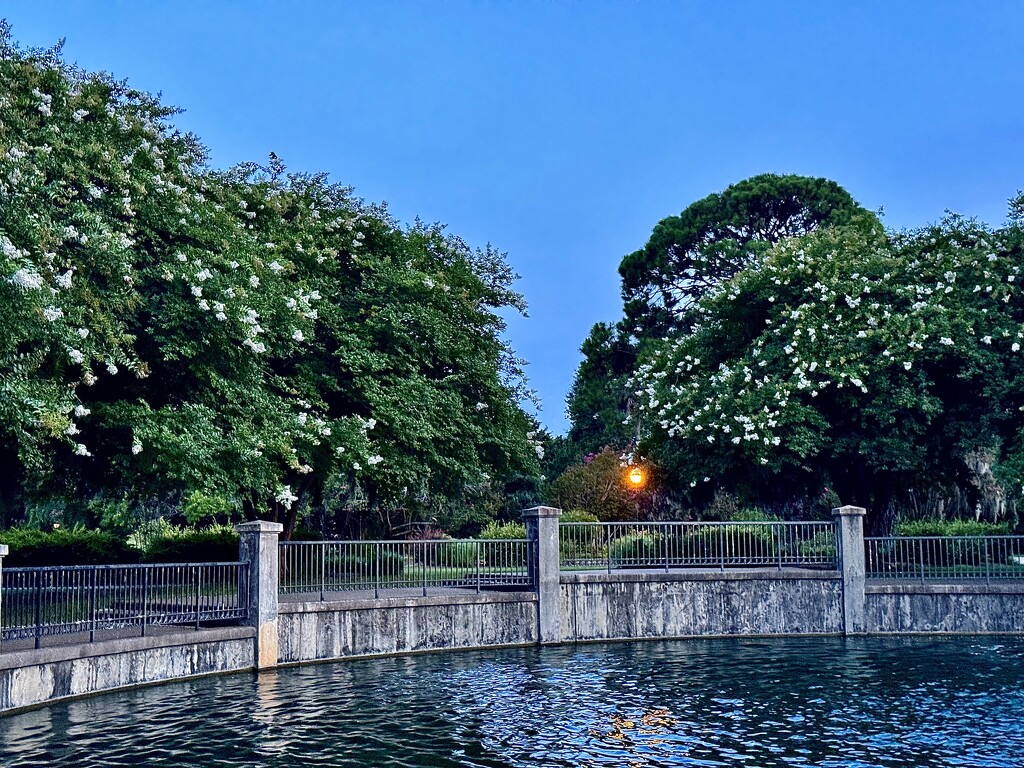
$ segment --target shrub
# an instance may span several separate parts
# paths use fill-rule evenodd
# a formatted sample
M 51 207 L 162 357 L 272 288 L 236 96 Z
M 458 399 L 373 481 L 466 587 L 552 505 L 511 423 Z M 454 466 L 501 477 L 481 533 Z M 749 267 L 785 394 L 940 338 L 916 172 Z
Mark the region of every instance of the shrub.
M 495 521 L 491 521 L 478 534 L 477 538 L 487 540 L 520 539 L 526 539 L 526 527 L 524 523 L 518 522 L 499 523 Z
M 798 542 L 798 552 L 802 557 L 811 558 L 828 563 L 834 563 L 837 557 L 836 548 L 833 535 L 823 532 L 818 532 L 811 539 Z
M 953 540 L 948 542 L 925 542 L 919 545 L 911 545 L 907 548 L 899 547 L 895 549 L 907 563 L 946 567 L 965 565 L 978 565 L 992 558 L 992 554 L 982 541 Z M 894 526 L 894 535 L 905 537 L 969 537 L 1009 534 L 1009 523 L 996 524 L 967 519 L 955 519 L 949 520 L 927 519 L 914 521 L 901 521 Z
M 628 521 L 649 514 L 656 505 L 657 494 L 650 486 L 641 490 L 633 490 L 627 487 L 624 476 L 626 470 L 618 453 L 606 447 L 587 461 L 570 467 L 550 484 L 547 495 L 553 504 L 564 509 L 585 509 L 603 521 Z
M 214 562 L 237 562 L 239 557 L 239 536 L 230 526 L 212 526 L 203 530 L 179 529 L 151 539 L 143 555 L 143 561 L 157 563 Z
M 900 521 L 894 527 L 894 535 L 899 536 L 969 536 L 1002 535 L 1010 533 L 1009 523 L 989 523 L 966 519 L 939 520 L 938 518 L 912 521 Z
M 443 546 L 443 550 L 437 558 L 437 564 L 442 566 L 462 568 L 474 566 L 476 562 L 478 549 L 477 545 L 470 542 L 462 541 Z M 483 552 L 480 549 L 482 557 Z
M 736 524 L 709 526 L 702 526 L 684 535 L 681 545 L 683 552 L 691 553 L 695 557 L 714 562 L 724 562 L 728 564 L 741 564 L 751 557 L 775 557 L 777 553 L 775 538 L 771 529 L 765 526 L 744 524 Z
M 337 557 L 330 565 L 331 574 L 344 578 L 355 576 L 364 577 L 375 576 L 378 572 L 384 577 L 394 577 L 402 575 L 405 570 L 405 557 L 399 552 L 392 550 L 377 547 L 370 543 L 347 547 L 344 554 Z
M 83 529 L 55 530 L 51 532 L 21 528 L 0 532 L 0 543 L 8 545 L 10 551 L 3 564 L 7 567 L 34 567 L 64 565 L 93 565 L 131 563 L 138 562 L 138 554 L 122 540 L 108 533 Z
M 652 532 L 639 532 L 626 534 L 612 541 L 610 545 L 610 557 L 613 563 L 626 561 L 627 564 L 644 564 L 650 561 L 659 561 L 664 555 L 662 549 L 663 536 Z
M 324 540 L 324 536 L 315 530 L 301 526 L 297 526 L 293 531 L 290 538 L 291 541 L 320 541 Z
M 561 523 L 594 523 L 599 522 L 598 517 L 582 509 L 571 509 L 562 513 L 560 520 Z
M 607 546 L 605 541 L 606 531 L 603 527 L 573 527 L 560 528 L 560 553 L 563 561 L 605 559 L 608 554 Z M 565 524 L 598 522 L 597 517 L 583 510 L 575 509 L 564 512 L 559 522 Z

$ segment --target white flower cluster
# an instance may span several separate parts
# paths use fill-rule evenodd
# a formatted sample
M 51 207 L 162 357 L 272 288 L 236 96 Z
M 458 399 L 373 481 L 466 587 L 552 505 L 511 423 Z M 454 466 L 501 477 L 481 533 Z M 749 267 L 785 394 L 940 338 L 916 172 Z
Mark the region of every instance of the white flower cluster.
M 298 499 L 298 496 L 293 493 L 291 487 L 288 485 L 278 486 L 278 488 L 275 496 L 275 500 L 286 508 L 290 509 Z
M 28 268 L 20 268 L 8 280 L 22 290 L 26 291 L 42 289 L 43 279 L 36 271 Z
M 957 355 L 959 345 L 992 345 L 994 333 L 977 333 L 975 321 L 965 321 L 952 314 L 949 296 L 958 290 L 957 307 L 973 294 L 1007 303 L 1020 267 L 981 250 L 991 246 L 980 242 L 974 252 L 961 248 L 935 254 L 933 262 L 915 259 L 902 264 L 881 251 L 876 258 L 887 267 L 873 274 L 845 273 L 836 267 L 846 262 L 843 253 L 801 248 L 799 240 L 779 243 L 761 262 L 713 289 L 692 307 L 699 320 L 691 333 L 664 344 L 636 372 L 630 385 L 647 423 L 663 431 L 670 438 L 697 438 L 706 443 L 759 446 L 758 452 L 781 444 L 788 423 L 802 422 L 801 408 L 827 388 L 852 388 L 869 395 L 877 370 L 893 365 L 904 374 L 914 369 L 914 354 L 932 346 Z M 766 284 L 772 285 L 762 331 L 740 355 L 702 367 L 702 353 L 720 354 L 721 318 L 736 312 L 726 304 L 739 298 L 761 306 Z M 994 324 L 1006 320 L 992 304 L 977 311 Z M 1014 334 L 1024 340 L 1024 328 L 998 329 L 1003 339 Z M 818 278 L 802 287 L 793 277 L 802 273 Z M 983 279 L 967 285 L 964 276 L 978 274 Z M 1022 343 L 1015 340 L 1009 350 L 1019 352 Z M 937 270 L 942 279 L 929 281 Z

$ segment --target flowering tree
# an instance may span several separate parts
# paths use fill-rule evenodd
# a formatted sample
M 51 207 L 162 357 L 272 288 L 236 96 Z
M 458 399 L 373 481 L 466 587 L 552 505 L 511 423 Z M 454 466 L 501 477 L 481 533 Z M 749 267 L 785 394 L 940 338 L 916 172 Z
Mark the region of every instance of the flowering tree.
M 168 124 L 174 111 L 112 79 L 78 71 L 61 62 L 58 51 L 24 52 L 15 47 L 3 26 L 0 38 L 0 296 L 8 310 L 0 318 L 0 442 L 16 472 L 2 483 L 9 504 L 16 487 L 81 494 L 112 490 L 135 495 L 200 492 L 230 499 L 251 516 L 280 518 L 291 530 L 299 504 L 337 476 L 364 489 L 376 508 L 406 508 L 409 498 L 447 500 L 508 474 L 539 472 L 528 418 L 519 405 L 525 387 L 519 364 L 502 338 L 501 307 L 525 308 L 510 286 L 514 276 L 497 250 L 474 251 L 436 227 L 400 228 L 382 208 L 365 205 L 323 176 L 289 175 L 274 156 L 266 168 L 249 163 L 224 173 L 208 169 L 201 144 Z
M 167 191 L 162 160 L 155 153 L 138 151 L 144 144 L 152 150 L 166 132 L 163 123 L 170 112 L 148 97 L 103 76 L 88 76 L 62 64 L 56 51 L 20 53 L 10 41 L 6 24 L 0 24 L 0 306 L 0 452 L 0 462 L 15 476 L 3 485 L 6 498 L 23 471 L 37 472 L 45 466 L 56 445 L 64 456 L 89 457 L 89 448 L 79 438 L 79 420 L 89 414 L 78 398 L 79 390 L 122 368 L 135 376 L 147 375 L 132 347 L 132 339 L 123 317 L 138 304 L 135 208 L 149 193 L 159 197 Z M 172 175 L 179 161 L 192 164 L 200 158 L 198 146 L 187 136 L 166 136 L 166 145 L 173 145 Z
M 944 483 L 957 483 L 971 491 L 979 504 L 984 477 L 995 478 L 996 499 L 988 505 L 994 515 L 1005 510 L 1003 488 L 1021 488 L 1024 387 L 1020 354 L 1024 336 L 1024 300 L 1019 289 L 1022 248 L 1019 227 L 994 232 L 977 223 L 955 217 L 920 231 L 887 236 L 873 218 L 779 242 L 760 258 L 700 298 L 692 307 L 696 320 L 692 333 L 663 341 L 640 365 L 634 381 L 648 435 L 646 448 L 694 494 L 710 494 L 715 486 L 748 487 L 771 493 L 833 483 L 844 503 L 865 504 L 878 518 L 895 498 Z

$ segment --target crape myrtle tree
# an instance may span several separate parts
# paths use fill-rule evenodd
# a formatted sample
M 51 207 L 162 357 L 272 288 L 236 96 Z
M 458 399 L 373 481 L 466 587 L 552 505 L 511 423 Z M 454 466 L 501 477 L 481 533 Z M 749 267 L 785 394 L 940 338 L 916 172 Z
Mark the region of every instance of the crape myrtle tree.
M 0 145 L 0 288 L 7 310 L 0 318 L 0 431 L 9 469 L 3 488 L 10 505 L 19 490 L 44 493 L 204 494 L 225 499 L 251 517 L 281 519 L 290 533 L 301 503 L 319 499 L 328 481 L 358 487 L 374 512 L 407 518 L 499 486 L 505 476 L 537 476 L 536 444 L 526 437 L 532 423 L 518 404 L 525 391 L 520 364 L 502 338 L 501 308 L 525 309 L 503 255 L 491 248 L 476 252 L 435 226 L 398 227 L 383 208 L 365 205 L 323 176 L 289 175 L 274 156 L 266 169 L 249 163 L 227 172 L 211 172 L 196 138 L 177 133 L 167 121 L 174 111 L 106 76 L 83 73 L 61 62 L 58 51 L 22 52 L 2 29 Z
M 778 242 L 758 260 L 694 301 L 692 332 L 662 341 L 640 364 L 634 384 L 648 433 L 644 448 L 696 499 L 709 497 L 716 489 L 735 490 L 766 499 L 832 486 L 843 501 L 868 507 L 873 530 L 886 526 L 886 512 L 934 489 L 954 485 L 971 497 L 970 511 L 993 520 L 1011 511 L 1024 488 L 1024 365 L 1024 298 L 1021 294 L 1022 240 L 1019 225 L 995 232 L 976 222 L 951 216 L 936 226 L 888 236 L 873 217 Z
M 614 326 L 596 324 L 581 349 L 584 355 L 567 401 L 571 428 L 568 436 L 576 460 L 608 444 L 624 450 L 631 444 L 634 426 L 622 424 L 630 417 L 628 381 L 645 344 L 686 332 L 694 320 L 689 311 L 698 299 L 751 263 L 777 241 L 808 233 L 819 227 L 847 222 L 852 215 L 869 216 L 840 185 L 826 179 L 788 175 L 762 174 L 740 182 L 691 204 L 681 213 L 658 222 L 644 248 L 624 257 L 620 265 L 625 318 Z
M 137 151 L 163 138 L 174 147 L 175 162 L 197 163 L 199 148 L 189 137 L 168 134 L 163 124 L 170 112 L 150 98 L 104 76 L 83 76 L 62 64 L 57 50 L 21 53 L 11 43 L 6 23 L 0 23 L 0 307 L 0 480 L 5 508 L 16 503 L 20 487 L 49 467 L 56 456 L 70 463 L 90 456 L 77 424 L 86 411 L 77 396 L 80 389 L 119 369 L 134 377 L 147 374 L 134 351 L 126 318 L 140 302 L 136 270 L 138 256 L 132 221 L 139 199 L 165 192 L 163 173 L 150 153 Z

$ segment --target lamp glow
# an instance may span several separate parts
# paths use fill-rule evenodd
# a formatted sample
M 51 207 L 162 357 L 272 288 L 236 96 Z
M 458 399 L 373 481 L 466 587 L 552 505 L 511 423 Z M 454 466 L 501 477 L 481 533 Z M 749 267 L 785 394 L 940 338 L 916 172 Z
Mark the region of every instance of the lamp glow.
M 645 479 L 643 471 L 640 467 L 635 466 L 630 469 L 627 477 L 631 485 L 635 487 L 639 487 L 643 484 Z

